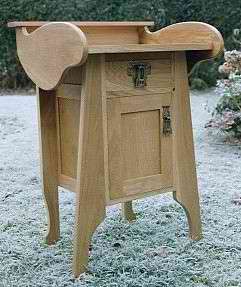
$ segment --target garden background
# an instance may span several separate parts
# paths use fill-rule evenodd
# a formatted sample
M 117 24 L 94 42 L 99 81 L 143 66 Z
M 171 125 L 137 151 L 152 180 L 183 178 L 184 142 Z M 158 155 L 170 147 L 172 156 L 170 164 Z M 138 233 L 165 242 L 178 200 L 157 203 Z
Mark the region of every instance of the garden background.
M 0 264 L 0 287 L 50 287 L 158 287 L 241 287 L 241 145 L 241 51 L 230 51 L 241 47 L 233 37 L 233 30 L 241 27 L 241 0 L 146 0 L 100 0 L 0 0 Z M 37 100 L 31 83 L 21 67 L 16 54 L 15 34 L 14 29 L 7 29 L 6 22 L 20 20 L 81 21 L 92 20 L 151 20 L 156 22 L 156 29 L 181 21 L 199 21 L 206 22 L 216 27 L 223 35 L 227 52 L 218 59 L 196 65 L 190 79 L 192 88 L 214 87 L 218 78 L 222 76 L 218 71 L 222 62 L 221 70 L 228 70 L 223 80 L 218 81 L 218 94 L 212 88 L 204 91 L 191 91 L 191 101 L 194 139 L 203 231 L 203 239 L 196 242 L 188 239 L 188 226 L 183 208 L 172 199 L 172 193 L 135 201 L 134 210 L 138 219 L 131 224 L 122 219 L 119 205 L 115 205 L 107 208 L 107 217 L 94 234 L 87 272 L 77 280 L 73 279 L 71 271 L 75 195 L 59 187 L 61 238 L 56 245 L 48 246 L 44 240 L 48 224 L 41 191 L 38 124 L 37 119 Z
M 154 20 L 156 25 L 155 29 L 166 26 L 173 23 L 185 21 L 200 21 L 208 23 L 216 27 L 222 34 L 225 40 L 225 47 L 228 49 L 234 49 L 239 47 L 232 38 L 233 29 L 241 27 L 241 4 L 239 0 L 233 0 L 229 1 L 221 0 L 152 0 L 145 1 L 139 0 L 104 0 L 100 1 L 94 0 L 43 0 L 39 1 L 33 0 L 19 0 L 13 1 L 5 0 L 1 0 L 0 5 L 0 19 L 1 23 L 0 30 L 0 89 L 25 88 L 31 87 L 31 83 L 27 78 L 21 67 L 17 58 L 15 45 L 15 34 L 14 29 L 8 29 L 5 24 L 10 21 L 25 20 L 30 20 L 71 21 L 77 20 L 81 21 L 94 20 L 114 20 L 118 21 L 125 20 Z M 214 86 L 218 77 L 219 77 L 217 68 L 222 60 L 222 57 L 213 61 L 206 62 L 196 66 L 190 80 L 191 88 L 202 88 Z

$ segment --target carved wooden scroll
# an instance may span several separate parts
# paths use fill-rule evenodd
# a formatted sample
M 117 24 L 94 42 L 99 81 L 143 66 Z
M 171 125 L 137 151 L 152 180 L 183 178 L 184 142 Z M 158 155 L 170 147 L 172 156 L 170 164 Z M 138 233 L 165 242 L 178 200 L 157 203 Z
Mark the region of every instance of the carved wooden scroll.
M 46 90 L 51 90 L 57 87 L 61 81 L 61 80 L 64 75 L 71 67 L 83 64 L 87 58 L 88 52 L 86 38 L 83 32 L 76 26 L 70 23 L 60 22 L 56 22 L 43 25 L 31 33 L 28 33 L 27 29 L 24 27 L 16 29 L 17 45 L 18 56 L 24 69 L 32 81 L 40 88 Z
M 188 66 L 189 72 L 195 63 L 200 61 L 209 59 L 217 57 L 221 53 L 223 52 L 224 44 L 222 36 L 218 30 L 212 26 L 208 24 L 200 22 L 184 22 L 171 25 L 161 29 L 155 32 L 150 32 L 147 27 L 142 31 L 140 37 L 141 43 L 146 44 L 157 44 L 170 43 L 170 46 L 179 46 L 180 50 L 182 45 L 185 46 L 189 45 L 189 50 L 185 53 L 187 53 Z M 200 46 L 203 44 L 208 44 L 210 47 L 210 49 L 200 50 Z

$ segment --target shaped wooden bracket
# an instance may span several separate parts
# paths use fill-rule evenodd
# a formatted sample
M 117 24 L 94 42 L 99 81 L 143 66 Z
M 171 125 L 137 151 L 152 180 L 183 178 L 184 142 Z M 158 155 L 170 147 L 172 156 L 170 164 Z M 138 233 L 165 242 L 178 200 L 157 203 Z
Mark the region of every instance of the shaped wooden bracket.
M 51 90 L 56 88 L 60 84 L 63 77 L 68 70 L 72 67 L 80 65 L 86 61 L 88 53 L 88 48 L 86 38 L 83 32 L 76 26 L 74 24 L 62 22 L 55 22 L 43 25 L 31 33 L 28 33 L 27 28 L 21 27 L 16 29 L 17 49 L 19 59 L 24 69 L 31 80 L 39 87 L 44 90 Z
M 197 62 L 217 57 L 221 53 L 223 52 L 224 46 L 224 42 L 222 36 L 218 30 L 214 27 L 208 24 L 200 22 L 183 22 L 168 26 L 159 30 L 155 32 L 150 32 L 146 26 L 140 33 L 140 37 L 141 43 L 146 44 L 157 44 L 170 43 L 170 45 L 176 45 L 180 47 L 183 46 L 188 46 L 189 48 L 187 52 L 188 70 L 190 71 Z M 205 46 L 204 50 L 200 50 L 200 46 Z M 208 45 L 209 49 L 206 49 Z

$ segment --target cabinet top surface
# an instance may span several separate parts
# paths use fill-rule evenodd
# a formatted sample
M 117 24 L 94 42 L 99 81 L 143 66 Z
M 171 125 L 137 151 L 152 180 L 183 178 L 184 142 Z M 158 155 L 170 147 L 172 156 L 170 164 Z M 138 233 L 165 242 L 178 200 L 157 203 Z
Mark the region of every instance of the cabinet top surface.
M 106 27 L 111 26 L 109 27 L 118 26 L 123 26 L 121 27 L 128 26 L 134 27 L 153 26 L 155 22 L 149 21 L 126 22 L 122 21 L 83 21 L 85 22 L 77 21 L 73 21 L 69 22 L 79 27 Z M 10 22 L 8 23 L 8 27 L 14 28 L 19 27 L 39 27 L 44 25 L 50 22 L 46 21 L 18 21 L 16 22 Z

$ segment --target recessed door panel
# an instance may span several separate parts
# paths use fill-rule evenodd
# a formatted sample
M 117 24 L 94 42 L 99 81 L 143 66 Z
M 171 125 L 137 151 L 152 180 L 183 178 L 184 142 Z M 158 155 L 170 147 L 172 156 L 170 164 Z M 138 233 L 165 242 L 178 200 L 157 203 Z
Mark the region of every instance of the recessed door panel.
M 155 190 L 172 186 L 172 138 L 171 134 L 163 135 L 163 114 L 166 107 L 171 107 L 171 92 L 164 94 L 160 94 L 144 96 L 126 97 L 108 99 L 107 104 L 108 134 L 109 186 L 111 200 L 140 194 Z

